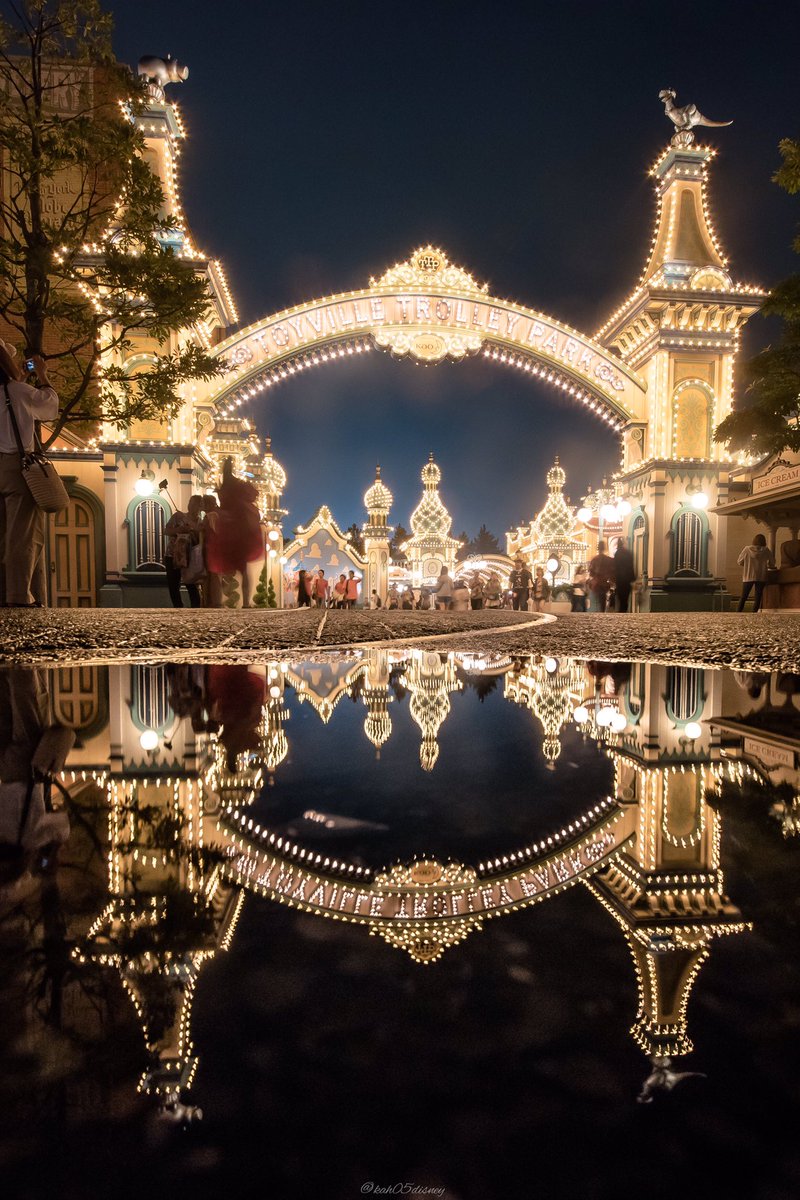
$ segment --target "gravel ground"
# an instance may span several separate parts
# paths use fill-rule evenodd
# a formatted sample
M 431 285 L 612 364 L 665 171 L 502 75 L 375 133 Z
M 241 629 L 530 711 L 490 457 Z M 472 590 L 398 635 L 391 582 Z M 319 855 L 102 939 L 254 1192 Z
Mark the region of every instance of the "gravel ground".
M 0 610 L 0 664 L 53 664 L 167 660 L 248 662 L 377 642 L 414 644 L 425 638 L 442 636 L 442 648 L 519 654 L 534 653 L 617 661 L 650 661 L 752 669 L 800 671 L 800 615 L 680 613 L 629 615 L 570 615 L 547 620 L 520 613 L 489 611 L 458 613 L 382 611 L 257 610 L 65 609 L 57 610 Z

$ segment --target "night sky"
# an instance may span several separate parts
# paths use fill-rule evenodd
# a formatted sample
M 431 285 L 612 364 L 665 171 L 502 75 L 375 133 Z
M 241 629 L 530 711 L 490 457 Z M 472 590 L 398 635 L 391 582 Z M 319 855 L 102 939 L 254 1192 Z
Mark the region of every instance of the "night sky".
M 798 19 L 789 3 L 520 3 L 494 4 L 431 0 L 426 3 L 259 3 L 254 0 L 134 0 L 116 5 L 118 57 L 134 65 L 141 54 L 171 54 L 190 67 L 189 81 L 172 89 L 190 130 L 182 160 L 183 204 L 200 247 L 224 262 L 244 324 L 304 300 L 360 286 L 423 243 L 433 242 L 501 298 L 515 299 L 591 334 L 632 288 L 644 263 L 655 208 L 647 169 L 673 132 L 657 93 L 668 86 L 714 120 L 734 119 L 730 129 L 700 131 L 721 150 L 711 177 L 712 209 L 735 279 L 770 284 L 796 268 L 791 246 L 800 205 L 771 183 L 781 137 L 799 135 L 797 104 Z M 288 471 L 288 527 L 304 522 L 326 501 L 342 525 L 364 520 L 361 498 L 379 460 L 396 500 L 391 519 L 405 523 L 420 494 L 419 470 L 432 449 L 443 471 L 442 495 L 453 516 L 453 531 L 474 533 L 483 521 L 497 534 L 536 513 L 545 498 L 545 472 L 558 452 L 573 501 L 619 463 L 618 445 L 607 429 L 549 388 L 479 361 L 423 367 L 377 354 L 303 374 L 255 402 L 251 414 Z M 773 333 L 755 317 L 746 344 L 750 353 Z

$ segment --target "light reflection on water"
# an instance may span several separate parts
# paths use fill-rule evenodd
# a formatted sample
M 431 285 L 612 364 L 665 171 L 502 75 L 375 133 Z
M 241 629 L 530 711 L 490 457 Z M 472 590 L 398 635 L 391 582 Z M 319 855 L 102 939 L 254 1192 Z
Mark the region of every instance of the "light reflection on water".
M 298 931 L 293 955 L 312 965 L 343 937 L 362 974 L 388 975 L 414 993 L 424 968 L 463 991 L 458 973 L 495 954 L 518 986 L 534 988 L 537 974 L 520 942 L 559 905 L 574 909 L 570 958 L 587 958 L 596 916 L 632 957 L 627 993 L 604 1017 L 610 1046 L 626 1034 L 642 1062 L 625 1104 L 705 1089 L 709 1064 L 694 1043 L 689 997 L 721 939 L 762 937 L 779 947 L 797 931 L 781 904 L 800 822 L 798 677 L 707 671 L 686 667 L 450 654 L 399 648 L 260 665 L 79 667 L 0 674 L 0 896 L 7 967 L 2 994 L 6 1086 L 22 1095 L 19 1113 L 40 1114 L 55 1103 L 63 1128 L 103 1115 L 127 1123 L 157 1111 L 183 1119 L 233 1108 L 229 1091 L 204 1084 L 193 1003 L 226 991 L 241 977 L 258 994 L 264 968 L 252 932 Z M 735 864 L 748 861 L 741 898 L 724 877 L 729 820 L 759 847 L 754 865 L 740 841 L 729 852 Z M 208 1010 L 202 1019 L 215 1078 L 219 1024 Z M 496 1037 L 491 1004 L 502 1004 L 500 986 L 485 992 L 487 1038 Z M 36 1143 L 16 1137 L 5 1152 L 25 1159 Z M 765 885 L 754 894 L 748 880 L 768 858 Z M 248 1038 L 227 1036 L 233 1053 L 247 1057 Z M 237 951 L 239 919 L 250 932 Z M 238 966 L 229 978 L 222 951 Z

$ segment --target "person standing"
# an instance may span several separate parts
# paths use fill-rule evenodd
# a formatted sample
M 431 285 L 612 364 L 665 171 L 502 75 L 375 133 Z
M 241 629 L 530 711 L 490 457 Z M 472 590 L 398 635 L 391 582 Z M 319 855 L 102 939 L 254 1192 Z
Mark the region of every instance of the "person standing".
M 486 608 L 500 608 L 502 605 L 502 587 L 498 573 L 492 570 L 484 587 L 483 592 L 484 603 Z
M 737 611 L 742 613 L 751 590 L 755 589 L 754 613 L 761 609 L 764 588 L 766 583 L 768 570 L 775 567 L 774 555 L 767 545 L 765 536 L 759 533 L 754 536 L 752 544 L 743 548 L 738 558 L 738 563 L 743 569 L 743 583 L 742 592 Z
M 587 599 L 588 573 L 584 564 L 580 564 L 575 573 L 572 584 L 572 590 L 571 607 L 573 612 L 586 613 Z
M 310 581 L 306 569 L 300 569 L 298 574 L 297 591 L 297 607 L 311 607 Z
M 313 579 L 312 599 L 315 607 L 326 608 L 329 592 L 329 585 L 324 575 L 324 569 L 319 568 Z
M 544 568 L 537 566 L 535 577 L 533 582 L 531 598 L 532 611 L 542 612 L 551 594 L 551 588 L 549 583 L 545 576 Z
M 240 574 L 242 583 L 242 608 L 250 608 L 250 584 L 247 566 L 264 556 L 264 536 L 257 504 L 258 492 L 253 484 L 234 475 L 232 458 L 226 458 L 223 466 L 221 483 L 217 489 L 219 497 L 219 511 L 213 514 L 214 520 L 209 524 L 205 545 L 207 567 L 209 572 L 219 576 Z
M 532 580 L 531 573 L 521 557 L 517 556 L 515 560 L 514 568 L 511 572 L 509 580 L 512 597 L 512 608 L 516 611 L 527 611 L 527 607 Z
M 174 608 L 184 608 L 181 594 L 181 581 L 182 571 L 189 566 L 192 548 L 200 543 L 200 519 L 203 508 L 204 497 L 198 493 L 189 498 L 187 512 L 176 510 L 170 517 L 165 526 L 166 546 L 163 562 L 171 603 Z M 199 587 L 196 582 L 185 584 L 192 609 L 200 606 L 201 601 Z
M 334 598 L 333 607 L 340 609 L 345 607 L 345 599 L 347 583 L 346 577 L 342 572 L 334 586 Z
M 371 595 L 369 603 L 369 608 L 372 610 L 376 610 L 382 608 L 382 602 L 380 597 L 375 589 L 373 589 Z
M 451 609 L 454 611 L 470 611 L 470 591 L 464 578 L 460 577 L 453 581 L 451 600 Z
M 436 609 L 449 610 L 452 602 L 452 581 L 449 575 L 448 567 L 442 566 L 435 591 L 436 597 Z
M 49 379 L 44 361 L 38 354 L 32 358 L 39 389 L 24 382 L 23 373 L 14 360 L 15 348 L 0 341 L 0 385 L 2 389 L 0 400 L 0 555 L 3 571 L 4 594 L 0 599 L 8 607 L 40 607 L 46 597 L 34 594 L 32 588 L 35 573 L 43 554 L 45 533 L 45 514 L 36 504 L 23 477 L 21 457 L 9 409 L 13 412 L 24 453 L 34 450 L 36 420 L 53 420 L 58 414 L 59 398 Z M 42 583 L 35 589 L 40 592 Z
M 627 545 L 626 538 L 619 537 L 613 560 L 613 566 L 616 594 L 616 612 L 625 613 L 629 611 L 630 596 L 632 585 L 636 578 L 636 572 L 633 555 Z
M 598 544 L 598 553 L 593 557 L 588 566 L 589 580 L 589 612 L 605 612 L 607 607 L 608 594 L 614 580 L 614 560 L 606 554 L 606 541 L 600 540 Z
M 482 610 L 484 605 L 484 586 L 480 576 L 477 572 L 473 575 L 470 593 L 470 603 L 472 610 Z
M 356 578 L 353 570 L 348 571 L 345 599 L 345 608 L 353 608 L 358 600 L 359 584 L 360 580 Z

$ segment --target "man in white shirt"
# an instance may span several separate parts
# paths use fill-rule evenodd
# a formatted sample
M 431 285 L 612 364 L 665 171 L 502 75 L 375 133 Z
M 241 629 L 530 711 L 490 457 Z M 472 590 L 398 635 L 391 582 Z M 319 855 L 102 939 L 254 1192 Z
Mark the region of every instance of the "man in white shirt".
M 4 596 L 0 596 L 6 607 L 31 607 L 37 602 L 32 590 L 34 571 L 44 547 L 45 516 L 35 503 L 22 474 L 21 457 L 9 408 L 13 407 L 23 452 L 30 452 L 34 447 L 34 421 L 53 420 L 58 414 L 59 397 L 50 384 L 44 361 L 37 355 L 33 360 L 36 375 L 42 387 L 36 388 L 25 382 L 8 344 L 0 341 L 0 563 L 3 569 Z

